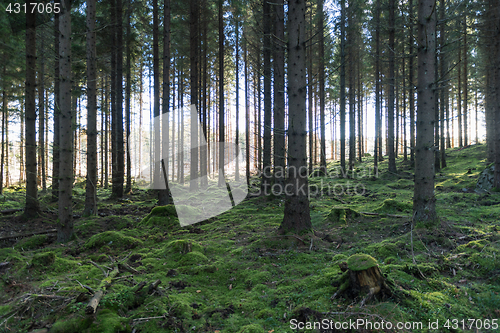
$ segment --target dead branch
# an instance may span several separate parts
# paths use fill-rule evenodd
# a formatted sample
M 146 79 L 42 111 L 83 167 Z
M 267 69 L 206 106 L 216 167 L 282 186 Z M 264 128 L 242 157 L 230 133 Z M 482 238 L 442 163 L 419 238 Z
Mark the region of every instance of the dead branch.
M 36 235 L 41 235 L 45 234 L 56 233 L 57 231 L 57 229 L 48 229 L 50 230 L 45 230 L 43 231 L 26 233 L 13 235 L 8 236 L 0 237 L 0 241 L 18 238 L 29 237 Z
M 105 293 L 107 288 L 111 285 L 113 278 L 117 276 L 119 274 L 119 270 L 116 266 L 106 277 L 106 278 L 102 280 L 99 286 L 99 290 L 97 291 L 89 302 L 85 310 L 86 314 L 91 314 L 95 313 L 96 309 Z

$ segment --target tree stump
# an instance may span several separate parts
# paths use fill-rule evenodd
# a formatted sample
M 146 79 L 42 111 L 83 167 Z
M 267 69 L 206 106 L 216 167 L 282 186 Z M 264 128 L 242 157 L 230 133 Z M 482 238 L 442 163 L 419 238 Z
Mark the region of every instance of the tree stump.
M 354 296 L 365 296 L 361 302 L 360 306 L 363 306 L 367 302 L 375 295 L 381 294 L 382 296 L 391 295 L 391 291 L 387 285 L 375 258 L 365 254 L 355 254 L 347 259 L 347 262 L 339 263 L 342 271 L 348 270 L 349 282 L 349 292 Z

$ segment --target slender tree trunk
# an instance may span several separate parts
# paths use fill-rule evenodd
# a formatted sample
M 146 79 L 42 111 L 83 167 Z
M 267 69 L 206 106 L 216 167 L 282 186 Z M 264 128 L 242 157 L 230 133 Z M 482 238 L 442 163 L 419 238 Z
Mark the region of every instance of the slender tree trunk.
M 436 223 L 437 219 L 437 215 L 435 210 L 434 179 L 434 164 L 429 162 L 433 160 L 433 148 L 434 142 L 433 133 L 435 114 L 434 92 L 435 84 L 434 58 L 436 43 L 435 37 L 436 27 L 436 16 L 434 11 L 436 0 L 420 0 L 418 10 L 418 66 L 419 70 L 418 75 L 418 100 L 417 131 L 415 166 L 415 180 L 413 206 L 413 212 L 414 222 L 422 222 L 430 226 Z
M 1 146 L 0 169 L 0 196 L 3 192 L 4 184 L 4 168 L 5 154 L 6 146 L 8 150 L 8 148 L 5 144 L 5 132 L 7 128 L 7 117 L 8 107 L 7 94 L 5 86 L 3 86 L 2 93 L 2 127 Z M 4 55 L 3 77 L 6 77 L 6 58 Z
M 407 162 L 408 158 L 408 154 L 407 129 L 407 121 L 406 94 L 407 90 L 406 83 L 406 62 L 405 45 L 406 44 L 402 43 L 403 52 L 402 69 L 402 84 L 403 90 L 402 88 L 403 108 L 402 115 L 404 116 L 402 117 L 403 123 L 403 146 L 404 162 Z
M 25 113 L 24 111 L 25 105 L 21 99 L 20 104 L 20 124 L 21 122 L 20 131 L 20 169 L 19 167 L 20 173 L 20 179 L 19 183 L 23 183 L 25 180 L 25 169 L 24 156 L 25 148 L 24 150 L 25 141 L 25 137 L 24 133 L 25 127 Z
M 239 156 L 240 152 L 239 147 L 239 87 L 240 89 L 239 80 L 239 23 L 239 14 L 235 18 L 235 67 L 236 85 L 235 89 L 236 93 L 236 106 L 235 104 L 236 112 L 236 124 L 235 143 L 237 148 L 235 162 L 235 181 L 239 181 Z
M 493 187 L 500 191 L 500 26 L 498 22 L 500 22 L 500 5 L 498 2 L 494 2 L 489 6 L 493 7 L 493 16 L 494 20 L 491 22 L 497 22 L 493 27 L 494 40 L 493 59 L 494 69 L 493 74 L 495 88 L 494 97 L 492 98 L 496 98 L 496 103 L 494 108 L 495 130 L 495 169 L 494 182 Z
M 457 87 L 458 93 L 457 107 L 458 133 L 458 143 L 459 147 L 463 147 L 463 125 L 462 121 L 463 117 L 462 108 L 462 75 L 461 77 L 462 69 L 462 56 L 461 45 L 459 46 L 458 55 L 458 61 L 457 65 L 458 69 L 458 89 Z
M 161 146 L 161 135 L 160 128 L 161 130 L 160 109 L 160 67 L 159 44 L 159 17 L 158 0 L 153 0 L 153 86 L 153 126 L 154 146 L 153 180 L 155 189 L 163 188 L 164 184 L 162 174 L 162 168 L 161 161 L 162 163 Z M 159 189 L 158 193 L 158 197 L 160 200 L 161 195 Z
M 272 176 L 271 171 L 271 126 L 270 126 L 272 119 L 271 76 L 271 13 L 269 0 L 263 0 L 263 51 L 264 101 L 264 121 L 263 144 L 263 158 L 261 186 L 261 193 L 265 194 L 269 194 Z
M 440 124 L 439 101 L 439 96 L 440 86 L 440 82 L 436 82 L 434 92 L 434 109 L 435 113 L 434 132 L 434 164 L 436 173 L 440 172 L 441 163 L 440 162 L 440 157 L 439 144 L 440 140 L 439 133 Z M 438 68 L 439 70 L 438 57 L 438 42 L 436 39 L 436 45 L 434 57 L 434 67 L 435 77 L 439 79 L 439 73 Z
M 440 78 L 442 82 L 440 92 L 440 130 L 441 134 L 440 138 L 441 168 L 445 168 L 447 166 L 446 162 L 445 143 L 445 134 L 444 130 L 445 118 L 445 103 L 446 99 L 445 97 L 448 93 L 448 85 L 446 77 L 446 68 L 445 35 L 446 31 L 445 18 L 445 12 L 446 0 L 440 0 L 440 18 L 442 22 L 440 28 Z
M 284 9 L 284 0 L 276 0 L 274 5 L 275 9 L 275 38 L 273 59 L 274 67 L 274 132 L 274 180 L 275 184 L 284 185 L 285 179 L 285 93 L 285 50 L 283 44 L 285 42 Z
M 199 74 L 198 65 L 198 48 L 199 44 L 198 39 L 199 33 L 198 24 L 199 12 L 197 0 L 190 0 L 190 46 L 190 69 L 191 99 L 191 134 L 191 150 L 190 173 L 190 190 L 193 191 L 198 189 L 198 122 L 196 121 L 198 118 L 197 110 L 198 104 L 198 72 Z M 222 4 L 219 5 L 221 8 Z
M 410 17 L 409 30 L 409 88 L 410 127 L 410 163 L 412 167 L 415 165 L 415 121 L 414 82 L 414 38 L 413 33 L 414 19 L 413 0 L 409 0 L 409 15 Z
M 313 172 L 314 166 L 314 136 L 313 113 L 313 65 L 312 46 L 309 46 L 306 50 L 307 61 L 306 65 L 307 73 L 307 98 L 308 106 L 307 104 L 308 120 L 308 146 L 309 164 L 308 162 L 309 172 L 310 176 Z M 309 20 L 308 24 L 311 28 L 307 30 L 306 34 L 308 39 L 312 39 L 312 17 L 311 9 L 308 16 Z
M 341 169 L 343 174 L 346 170 L 345 159 L 345 114 L 346 110 L 345 103 L 345 10 L 345 0 L 341 0 L 341 52 L 340 75 L 340 155 Z
M 466 147 L 469 143 L 468 136 L 468 66 L 468 56 L 467 33 L 467 15 L 468 14 L 464 13 L 463 26 L 464 31 L 463 32 L 464 43 L 463 50 L 463 77 L 464 75 L 463 90 L 464 94 L 463 99 L 463 114 L 464 136 L 464 144 Z
M 104 109 L 105 117 L 104 143 L 104 188 L 107 189 L 109 188 L 109 159 L 109 126 L 108 128 L 109 120 L 109 95 L 110 95 L 109 91 L 110 89 L 108 80 L 108 76 L 106 76 L 105 90 L 105 105 Z
M 39 162 L 40 171 L 39 173 L 40 177 L 39 182 L 41 182 L 43 192 L 47 191 L 46 190 L 46 185 L 45 162 L 45 143 L 44 139 L 45 131 L 45 90 L 44 81 L 45 53 L 44 40 L 45 39 L 41 38 L 40 47 L 40 59 L 39 80 L 38 94 L 39 109 L 38 113 L 39 115 L 39 140 L 38 144 Z
M 247 44 L 248 44 L 246 36 L 246 31 L 244 31 L 245 36 L 244 41 L 244 70 L 245 92 L 245 147 L 246 147 L 245 151 L 246 157 L 245 155 L 246 161 L 246 178 L 247 186 L 250 187 L 250 148 L 251 150 L 250 141 L 250 110 L 249 89 L 248 66 L 248 53 Z
M 291 187 L 291 191 L 287 195 L 285 200 L 284 217 L 279 229 L 283 233 L 290 231 L 301 233 L 311 229 L 312 227 L 309 209 L 308 190 L 308 175 L 304 172 L 307 166 L 306 157 L 306 114 L 305 43 L 305 0 L 298 0 L 289 3 L 288 16 L 289 20 L 288 69 L 289 73 L 288 90 L 290 117 L 288 132 L 289 137 L 288 142 L 288 182 L 287 187 Z
M 59 40 L 60 35 L 59 30 L 59 14 L 56 12 L 54 22 L 54 47 L 55 51 L 54 58 L 54 94 L 53 127 L 53 133 L 52 158 L 53 162 L 52 167 L 52 201 L 57 201 L 59 193 L 59 157 L 60 153 L 59 146 L 59 122 L 60 108 L 59 106 L 60 102 L 59 98 L 60 94 L 60 80 L 59 75 L 60 71 L 59 66 L 59 51 L 60 47 Z
M 130 44 L 131 40 L 131 25 L 130 21 L 131 15 L 131 0 L 128 0 L 127 4 L 127 8 L 126 39 L 126 82 L 125 105 L 126 127 L 126 170 L 126 182 L 125 193 L 130 193 L 132 190 L 131 161 L 130 150 L 131 149 L 130 144 L 131 118 L 131 84 L 132 86 L 131 77 L 131 48 Z
M 60 122 L 60 127 L 59 131 L 60 137 L 60 168 L 59 173 L 60 179 L 58 209 L 59 222 L 57 226 L 57 242 L 66 242 L 70 240 L 73 234 L 72 188 L 74 178 L 72 166 L 73 164 L 73 139 L 71 97 L 71 13 L 70 0 L 63 0 L 59 23 L 60 39 Z
M 204 12 L 202 21 L 203 27 L 203 49 L 200 58 L 203 63 L 203 79 L 201 85 L 201 89 L 203 97 L 202 99 L 203 107 L 202 105 L 203 135 L 201 137 L 202 143 L 200 149 L 200 164 L 201 186 L 205 189 L 208 185 L 208 179 L 207 175 L 209 171 L 209 153 L 210 137 L 208 131 L 208 118 L 209 114 L 208 103 L 209 96 L 208 95 L 208 81 L 209 77 L 208 70 L 208 59 L 207 55 L 208 49 L 208 18 L 205 14 L 207 11 L 207 1 L 205 0 L 202 3 Z M 236 106 L 238 109 L 238 102 Z
M 26 96 L 25 126 L 26 140 L 26 154 L 25 158 L 26 164 L 26 199 L 24 213 L 25 218 L 32 218 L 38 216 L 40 212 L 39 204 L 37 196 L 37 171 L 36 148 L 36 97 L 35 93 L 36 85 L 36 27 L 35 29 L 36 14 L 29 11 L 26 15 Z
M 327 172 L 326 165 L 326 144 L 325 121 L 325 85 L 324 42 L 324 21 L 323 0 L 318 0 L 318 19 L 319 41 L 319 88 L 320 110 L 320 132 L 321 137 L 320 152 L 320 170 L 325 176 Z
M 387 110 L 388 124 L 387 146 L 389 155 L 389 162 L 388 166 L 389 172 L 397 173 L 397 170 L 395 161 L 394 130 L 394 103 L 395 95 L 394 97 L 395 79 L 395 11 L 396 9 L 395 0 L 389 0 L 389 42 L 388 46 L 389 62 L 388 89 L 388 106 Z
M 219 146 L 218 171 L 219 175 L 218 180 L 218 187 L 226 187 L 224 164 L 225 159 L 225 151 L 224 147 L 225 137 L 225 127 L 224 118 L 225 114 L 224 105 L 224 41 L 223 0 L 218 0 L 218 15 L 219 49 L 218 53 L 219 63 L 219 122 L 219 141 L 218 148 Z
M 123 15 L 122 4 L 122 0 L 116 0 L 116 81 L 116 103 L 114 117 L 112 117 L 112 125 L 115 131 L 115 149 L 112 149 L 116 156 L 112 159 L 115 161 L 116 165 L 113 171 L 113 179 L 112 194 L 116 197 L 120 198 L 123 197 L 124 169 L 124 156 L 123 119 L 123 38 L 123 32 L 122 21 Z
M 375 129 L 374 152 L 374 169 L 377 170 L 378 169 L 379 155 L 379 128 L 381 127 L 380 120 L 380 112 L 381 114 L 380 105 L 380 0 L 376 0 L 375 17 L 376 32 L 375 33 L 376 52 L 375 59 Z
M 98 178 L 97 165 L 97 107 L 96 60 L 96 44 L 95 27 L 96 5 L 95 0 L 87 0 L 87 11 L 86 16 L 87 22 L 87 34 L 86 38 L 87 48 L 87 169 L 86 190 L 85 207 L 82 215 L 97 215 L 97 182 Z

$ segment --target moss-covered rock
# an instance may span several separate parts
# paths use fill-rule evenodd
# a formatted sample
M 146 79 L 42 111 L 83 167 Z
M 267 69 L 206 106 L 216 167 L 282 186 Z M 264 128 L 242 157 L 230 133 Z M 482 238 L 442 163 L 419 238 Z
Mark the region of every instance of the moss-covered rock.
M 368 269 L 372 267 L 377 266 L 377 260 L 371 256 L 366 254 L 356 254 L 351 256 L 347 259 L 347 263 L 348 267 L 351 271 L 360 271 Z
M 165 249 L 165 253 L 168 254 L 185 254 L 193 251 L 202 252 L 203 252 L 203 250 L 202 246 L 198 243 L 192 240 L 188 239 L 182 239 L 178 240 L 175 240 L 170 242 L 166 244 Z
M 413 205 L 409 202 L 398 201 L 393 199 L 387 199 L 383 201 L 382 205 L 375 209 L 375 211 L 383 213 L 389 213 L 406 212 L 410 212 L 412 209 Z
M 77 333 L 88 332 L 88 328 L 90 327 L 93 321 L 93 318 L 87 317 L 76 316 L 65 320 L 59 320 L 55 322 L 50 330 L 51 333 Z
M 47 243 L 48 243 L 49 237 L 48 235 L 34 235 L 34 236 L 22 239 L 13 247 L 17 250 L 25 250 L 23 251 L 33 250 L 41 247 Z
M 334 223 L 347 224 L 350 219 L 356 218 L 361 216 L 359 213 L 352 209 L 348 208 L 332 208 L 328 216 L 329 220 Z
M 204 264 L 208 262 L 208 258 L 203 254 L 197 251 L 194 251 L 187 253 L 180 258 L 179 264 L 180 264 L 184 266 L 191 265 Z
M 99 248 L 106 245 L 112 248 L 127 249 L 134 248 L 142 243 L 142 241 L 133 237 L 123 235 L 121 232 L 115 231 L 108 231 L 94 235 L 86 242 L 84 246 L 89 249 L 94 248 Z
M 151 212 L 139 223 L 139 225 L 152 226 L 158 226 L 165 227 L 169 229 L 174 229 L 180 227 L 177 213 L 175 205 L 168 205 L 166 206 L 160 206 L 153 208 Z
M 52 265 L 55 261 L 56 257 L 54 252 L 50 251 L 50 252 L 39 253 L 34 255 L 32 259 L 31 264 L 32 267 L 41 268 L 47 267 Z

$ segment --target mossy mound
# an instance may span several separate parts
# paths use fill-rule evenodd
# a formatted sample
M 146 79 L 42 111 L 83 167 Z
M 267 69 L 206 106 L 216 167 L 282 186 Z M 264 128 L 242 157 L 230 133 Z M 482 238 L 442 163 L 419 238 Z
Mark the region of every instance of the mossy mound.
M 55 261 L 56 257 L 54 252 L 51 251 L 49 252 L 35 254 L 33 258 L 32 257 L 31 265 L 32 267 L 41 268 L 51 266 Z
M 133 237 L 123 235 L 121 232 L 115 231 L 108 231 L 94 235 L 85 243 L 84 247 L 88 249 L 95 248 L 99 248 L 105 245 L 114 248 L 127 249 L 134 248 L 142 243 L 142 241 Z
M 62 320 L 55 322 L 50 331 L 54 333 L 77 333 L 86 332 L 91 325 L 94 318 L 88 317 L 82 317 L 78 316 L 66 320 Z
M 240 333 L 265 333 L 266 331 L 260 325 L 256 324 L 252 324 L 244 326 L 237 332 Z
M 188 239 L 183 239 L 179 240 L 175 240 L 168 243 L 165 247 L 165 253 L 168 254 L 185 254 L 194 251 L 199 252 L 203 252 L 203 247 L 198 243 L 192 240 Z
M 328 218 L 331 222 L 336 223 L 347 224 L 350 219 L 356 218 L 361 216 L 361 214 L 352 209 L 348 208 L 332 208 L 328 216 Z
M 47 235 L 34 235 L 34 236 L 27 238 L 25 238 L 18 242 L 14 247 L 17 250 L 25 250 L 23 251 L 33 250 L 41 247 L 46 244 L 49 240 L 49 236 Z
M 368 269 L 372 267 L 377 266 L 377 260 L 369 255 L 365 254 L 356 254 L 351 256 L 347 259 L 347 263 L 348 267 L 351 271 L 360 271 Z
M 156 226 L 161 226 L 166 227 L 172 229 L 176 228 L 180 226 L 176 209 L 175 205 L 169 205 L 165 206 L 160 206 L 153 208 L 151 212 L 139 223 L 139 225 Z
M 388 213 L 405 212 L 409 212 L 411 211 L 413 207 L 411 203 L 409 202 L 403 202 L 392 199 L 386 199 L 382 204 L 382 205 L 375 209 L 375 211 L 383 213 Z
M 187 253 L 180 258 L 179 264 L 180 264 L 184 266 L 192 265 L 203 264 L 208 262 L 208 258 L 203 254 L 197 251 L 194 251 Z

